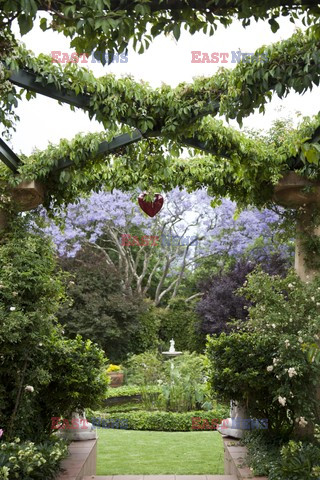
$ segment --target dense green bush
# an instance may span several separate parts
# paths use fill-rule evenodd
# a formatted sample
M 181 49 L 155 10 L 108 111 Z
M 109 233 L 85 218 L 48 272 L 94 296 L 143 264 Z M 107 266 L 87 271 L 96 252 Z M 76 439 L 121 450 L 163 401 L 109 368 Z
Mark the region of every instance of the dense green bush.
M 125 364 L 127 369 L 127 379 L 128 383 L 136 385 L 151 385 L 158 384 L 159 380 L 164 380 L 164 366 L 163 359 L 158 352 L 151 351 L 147 351 L 137 355 L 132 355 Z
M 267 476 L 269 480 L 315 480 L 319 478 L 320 472 L 320 444 L 315 442 L 297 441 L 291 440 L 288 442 L 284 442 L 277 438 L 269 435 L 267 431 L 253 431 L 246 434 L 243 440 L 248 449 L 248 459 L 254 474 L 260 476 Z
M 279 436 L 288 437 L 298 426 L 302 427 L 319 421 L 319 407 L 316 402 L 316 386 L 319 379 L 319 368 L 316 361 L 308 355 L 310 348 L 319 340 L 320 322 L 319 308 L 320 302 L 320 278 L 309 284 L 302 283 L 294 272 L 290 273 L 286 278 L 272 277 L 259 271 L 249 276 L 247 286 L 242 289 L 242 293 L 254 304 L 249 310 L 249 321 L 243 326 L 238 326 L 238 333 L 225 334 L 209 339 L 207 352 L 211 363 L 211 384 L 219 399 L 226 401 L 233 399 L 246 405 L 251 416 L 255 418 L 268 418 L 269 428 Z
M 198 315 L 194 312 L 194 308 L 192 303 L 186 303 L 184 298 L 176 297 L 169 302 L 168 308 L 164 309 L 158 309 L 158 314 L 160 317 L 160 329 L 159 333 L 160 339 L 164 345 L 169 345 L 169 341 L 173 338 L 175 341 L 176 350 L 183 351 L 192 351 L 203 352 L 205 345 L 205 336 L 198 333 L 199 329 L 198 327 L 199 319 Z
M 59 311 L 59 320 L 64 326 L 66 335 L 71 338 L 75 338 L 78 333 L 85 339 L 89 339 L 98 344 L 105 352 L 108 358 L 114 363 L 121 363 L 128 353 L 143 350 L 146 340 L 141 338 L 142 345 L 139 345 L 141 335 L 140 328 L 147 336 L 151 329 L 146 327 L 146 317 L 142 314 L 149 308 L 143 304 L 141 299 L 121 292 L 120 286 L 121 280 L 118 273 L 104 261 L 91 248 L 85 248 L 79 252 L 75 258 L 65 258 L 60 260 L 62 268 L 73 277 L 67 287 L 68 299 L 61 307 Z M 141 324 L 138 318 L 141 314 Z
M 130 430 L 170 431 L 187 431 L 209 429 L 214 429 L 219 422 L 228 416 L 228 409 L 224 407 L 218 407 L 214 410 L 209 412 L 200 411 L 186 412 L 182 413 L 158 411 L 149 412 L 145 411 L 135 411 L 122 413 L 116 412 L 109 414 L 102 412 L 95 412 L 86 416 L 89 420 L 93 418 L 117 419 L 118 421 L 125 420 Z
M 73 410 L 87 406 L 96 407 L 106 390 L 106 381 L 101 374 L 105 363 L 103 352 L 90 342 L 85 342 L 78 338 L 74 340 L 65 339 L 61 328 L 58 324 L 55 316 L 64 293 L 63 283 L 64 277 L 57 268 L 52 246 L 47 238 L 33 232 L 27 218 L 10 221 L 8 230 L 2 234 L 2 241 L 0 248 L 0 428 L 4 431 L 2 441 L 9 441 L 13 438 L 20 437 L 22 441 L 27 440 L 41 441 L 46 439 L 50 432 L 51 418 L 61 415 L 69 416 Z
M 159 386 L 153 385 L 144 386 L 138 385 L 126 385 L 124 386 L 115 388 L 111 388 L 107 390 L 105 397 L 107 399 L 117 397 L 128 397 L 138 395 L 143 395 L 141 394 L 145 392 L 154 393 L 160 393 L 161 389 Z
M 155 307 L 152 301 L 148 299 L 144 299 L 139 313 L 137 317 L 137 328 L 131 338 L 130 345 L 128 351 L 135 353 L 142 353 L 149 350 L 155 349 L 159 343 L 159 330 L 161 321 L 161 317 L 159 314 L 159 308 Z
M 202 405 L 210 400 L 209 391 L 206 387 L 206 375 L 205 356 L 194 353 L 190 354 L 187 352 L 169 362 L 165 362 L 166 379 L 162 385 L 162 392 L 160 396 L 158 405 L 164 410 L 182 412 L 191 411 L 202 407 Z
M 47 480 L 55 478 L 56 474 L 59 469 L 59 464 L 62 459 L 67 456 L 68 452 L 67 444 L 62 440 L 53 437 L 48 441 L 36 445 L 29 441 L 21 443 L 19 437 L 10 443 L 0 442 L 0 480 L 14 480 L 18 479 L 29 480 Z

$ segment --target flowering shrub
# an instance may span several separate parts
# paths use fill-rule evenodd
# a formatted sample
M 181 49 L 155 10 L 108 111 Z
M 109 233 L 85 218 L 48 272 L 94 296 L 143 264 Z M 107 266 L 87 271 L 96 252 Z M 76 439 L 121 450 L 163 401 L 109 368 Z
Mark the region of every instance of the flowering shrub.
M 59 463 L 63 458 L 67 456 L 68 451 L 66 442 L 53 438 L 41 444 L 36 445 L 32 442 L 28 441 L 20 444 L 20 439 L 16 438 L 12 443 L 0 443 L 0 480 L 6 480 L 21 479 L 25 480 L 42 479 L 49 479 L 54 478 L 59 468 Z
M 316 402 L 316 387 L 319 377 L 319 369 L 314 357 L 309 356 L 310 347 L 319 341 L 320 323 L 320 278 L 308 284 L 302 283 L 295 273 L 290 272 L 286 278 L 271 276 L 261 271 L 249 275 L 247 283 L 240 291 L 253 305 L 249 308 L 249 318 L 247 323 L 238 326 L 238 331 L 229 335 L 223 334 L 219 337 L 213 336 L 208 343 L 208 354 L 211 361 L 211 383 L 219 398 L 225 401 L 232 399 L 246 404 L 251 416 L 258 418 L 268 418 L 269 427 L 279 436 L 285 437 L 291 434 L 296 426 L 305 427 L 311 423 L 317 423 L 320 414 Z

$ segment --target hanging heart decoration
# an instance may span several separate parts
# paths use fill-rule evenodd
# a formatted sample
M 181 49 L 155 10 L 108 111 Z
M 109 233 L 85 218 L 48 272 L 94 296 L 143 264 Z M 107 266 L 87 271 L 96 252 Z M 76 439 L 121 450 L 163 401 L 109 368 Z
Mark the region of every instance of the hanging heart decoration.
M 140 207 L 148 216 L 153 217 L 160 211 L 163 205 L 164 201 L 162 194 L 156 193 L 153 201 L 151 202 L 146 201 L 145 198 L 147 195 L 147 193 L 141 193 L 138 198 L 138 202 Z

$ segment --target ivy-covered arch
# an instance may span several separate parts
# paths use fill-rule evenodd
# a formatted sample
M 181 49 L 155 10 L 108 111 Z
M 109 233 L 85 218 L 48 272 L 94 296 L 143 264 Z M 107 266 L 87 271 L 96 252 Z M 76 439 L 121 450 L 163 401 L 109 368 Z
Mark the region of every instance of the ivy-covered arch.
M 281 98 L 291 91 L 302 93 L 319 85 L 320 63 L 318 22 L 320 9 L 308 0 L 271 1 L 221 0 L 209 1 L 185 0 L 156 2 L 152 0 L 72 0 L 68 2 L 37 0 L 15 2 L 0 0 L 1 54 L 0 121 L 9 132 L 15 119 L 14 108 L 23 95 L 13 85 L 26 89 L 26 98 L 31 98 L 34 92 L 42 93 L 86 110 L 91 118 L 98 120 L 106 130 L 99 134 L 79 135 L 70 142 L 62 140 L 59 146 L 52 146 L 19 159 L 4 142 L 0 142 L 0 155 L 5 164 L 0 169 L 0 180 L 14 190 L 25 181 L 40 180 L 44 186 L 46 207 L 59 207 L 103 186 L 112 189 L 130 190 L 136 188 L 169 190 L 176 186 L 185 187 L 191 191 L 205 186 L 211 195 L 217 197 L 229 196 L 241 206 L 251 204 L 263 207 L 273 202 L 275 186 L 286 173 L 297 172 L 312 180 L 319 181 L 320 137 L 320 116 L 305 120 L 296 131 L 280 124 L 272 136 L 243 134 L 214 119 L 219 114 L 240 121 L 258 108 L 261 114 L 274 93 Z M 30 31 L 38 11 L 50 12 L 50 28 L 72 38 L 71 45 L 80 53 L 107 47 L 110 53 L 126 49 L 131 36 L 140 54 L 160 32 L 172 33 L 178 40 L 182 26 L 192 33 L 202 31 L 213 34 L 218 22 L 229 26 L 234 15 L 248 25 L 252 19 L 267 19 L 274 32 L 278 27 L 276 19 L 281 15 L 288 15 L 293 20 L 300 13 L 311 26 L 305 33 L 298 32 L 289 39 L 258 50 L 255 57 L 263 54 L 264 61 L 241 62 L 233 71 L 221 70 L 215 76 L 195 80 L 192 84 L 182 84 L 174 89 L 168 86 L 155 89 L 128 78 L 117 80 L 111 74 L 97 80 L 92 73 L 71 64 L 63 68 L 44 55 L 36 58 L 11 38 L 9 32 L 12 21 L 17 18 L 22 34 Z M 180 157 L 182 146 L 191 147 L 190 159 Z M 47 29 L 47 20 L 41 19 L 41 27 Z M 147 24 L 151 23 L 151 35 L 147 33 Z
M 24 180 L 41 180 L 46 186 L 46 206 L 53 204 L 57 206 L 76 200 L 78 196 L 100 188 L 104 185 L 111 189 L 116 188 L 127 190 L 137 187 L 166 190 L 184 185 L 191 191 L 205 186 L 213 196 L 221 197 L 228 195 L 242 205 L 253 204 L 263 207 L 272 201 L 273 185 L 288 171 L 295 170 L 314 179 L 318 179 L 317 166 L 319 158 L 319 117 L 305 120 L 297 131 L 286 131 L 282 141 L 270 141 L 262 136 L 250 137 L 224 125 L 213 117 L 219 114 L 240 121 L 258 108 L 262 113 L 273 92 L 282 98 L 292 90 L 301 93 L 319 84 L 320 64 L 319 41 L 316 34 L 298 32 L 289 39 L 257 50 L 255 59 L 264 52 L 266 60 L 239 63 L 233 71 L 222 69 L 212 77 L 196 79 L 192 84 L 183 83 L 174 89 L 166 85 L 154 90 L 147 84 L 137 82 L 129 77 L 117 80 L 112 74 L 96 79 L 91 72 L 74 64 L 68 64 L 64 67 L 53 63 L 51 57 L 41 55 L 36 58 L 21 45 L 16 45 L 3 59 L 3 74 L 7 79 L 7 89 L 2 97 L 4 119 L 10 127 L 10 115 L 21 94 L 13 85 L 24 87 L 28 99 L 38 92 L 87 111 L 90 117 L 99 121 L 107 130 L 102 133 L 76 137 L 72 142 L 62 141 L 58 147 L 49 146 L 47 150 L 19 159 L 2 143 L 2 158 L 14 173 L 3 169 L 3 177 L 14 186 Z M 192 147 L 191 158 L 187 161 L 178 157 L 183 146 Z

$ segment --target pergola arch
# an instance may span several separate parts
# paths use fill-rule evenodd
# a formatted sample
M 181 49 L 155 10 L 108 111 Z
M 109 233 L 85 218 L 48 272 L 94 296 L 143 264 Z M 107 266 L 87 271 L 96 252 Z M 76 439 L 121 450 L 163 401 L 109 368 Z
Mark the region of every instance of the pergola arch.
M 229 166 L 237 163 L 251 182 L 256 178 L 258 194 L 260 187 L 268 185 L 268 175 L 275 177 L 269 184 L 267 196 L 262 198 L 261 205 L 272 198 L 272 183 L 276 182 L 275 163 L 279 163 L 278 180 L 285 171 L 300 170 L 311 155 L 317 155 L 320 130 L 318 117 L 300 130 L 301 146 L 285 153 L 271 145 L 266 146 L 263 140 L 252 140 L 236 130 L 226 127 L 212 118 L 219 113 L 232 118 L 237 117 L 239 121 L 259 107 L 262 112 L 266 103 L 271 97 L 271 91 L 282 97 L 292 90 L 301 93 L 319 84 L 320 74 L 319 40 L 316 35 L 299 33 L 288 39 L 257 51 L 257 57 L 263 50 L 268 54 L 266 62 L 241 63 L 232 71 L 222 70 L 210 78 L 198 79 L 192 84 L 181 84 L 176 89 L 166 86 L 154 90 L 129 78 L 117 80 L 111 75 L 97 79 L 92 74 L 74 65 L 69 65 L 64 69 L 59 65 L 52 64 L 52 59 L 43 55 L 35 58 L 20 45 L 14 51 L 14 62 L 9 54 L 2 60 L 11 83 L 28 91 L 39 93 L 84 110 L 107 127 L 111 125 L 111 130 L 92 152 L 83 145 L 84 157 L 93 162 L 109 155 L 131 151 L 135 155 L 134 144 L 146 138 L 161 138 L 160 142 L 173 142 L 190 147 L 209 155 L 215 165 L 227 161 Z M 0 144 L 0 158 L 22 182 L 26 179 L 37 180 L 37 162 L 31 165 L 20 160 L 1 139 Z M 179 172 L 191 190 L 200 186 L 211 186 L 215 179 L 200 179 L 194 174 L 195 166 L 173 162 L 170 180 L 160 179 L 164 189 L 174 185 L 173 176 Z M 39 164 L 39 171 L 46 171 L 38 176 L 42 182 L 69 167 L 82 168 L 85 164 L 74 165 L 71 157 L 62 157 L 51 166 Z M 117 136 L 114 126 L 119 122 L 127 125 L 126 132 Z M 109 99 L 111 93 L 115 104 L 114 110 Z M 250 203 L 250 195 L 242 203 Z M 243 198 L 248 187 L 243 187 Z M 252 165 L 257 169 L 251 175 Z M 252 200 L 257 203 L 257 194 Z M 226 189 L 229 183 L 225 179 Z

